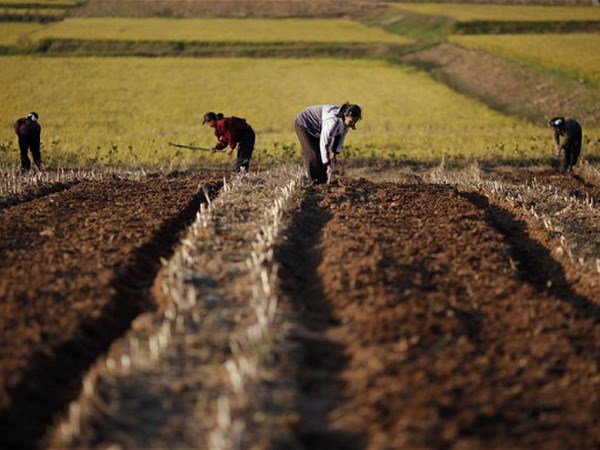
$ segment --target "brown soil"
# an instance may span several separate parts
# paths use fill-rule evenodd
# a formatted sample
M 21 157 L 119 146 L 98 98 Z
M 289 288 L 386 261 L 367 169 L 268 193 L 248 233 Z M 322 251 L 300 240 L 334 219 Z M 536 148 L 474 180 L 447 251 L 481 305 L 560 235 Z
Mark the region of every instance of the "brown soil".
M 150 176 L 138 182 L 117 177 L 95 182 L 82 182 L 70 188 L 4 209 L 0 211 L 0 297 L 0 374 L 0 440 L 3 446 L 14 448 L 35 448 L 52 420 L 79 391 L 82 374 L 99 355 L 128 328 L 131 321 L 138 313 L 155 308 L 150 289 L 162 257 L 169 258 L 180 231 L 192 221 L 204 197 L 198 186 L 206 184 L 214 191 L 219 183 L 189 174 L 173 173 L 166 176 Z
M 406 58 L 407 63 L 418 61 L 428 65 L 448 84 L 457 90 L 479 99 L 500 111 L 521 117 L 523 116 L 537 123 L 546 123 L 549 118 L 560 115 L 575 117 L 588 127 L 600 126 L 600 96 L 597 88 L 585 86 L 577 81 L 554 75 L 540 73 L 527 66 L 511 62 L 484 52 L 468 50 L 449 44 L 442 44 L 433 48 L 412 55 Z
M 302 417 L 295 429 L 298 448 L 507 449 L 597 448 L 600 444 L 599 362 L 600 300 L 594 279 L 580 278 L 574 286 L 570 277 L 574 271 L 555 260 L 544 244 L 547 236 L 501 204 L 494 204 L 478 192 L 459 192 L 454 187 L 414 182 L 395 184 L 343 179 L 337 187 L 310 190 L 294 225 L 289 243 L 279 254 L 283 268 L 283 290 L 295 305 L 300 320 L 293 335 L 303 351 L 297 359 L 298 405 Z
M 513 168 L 500 168 L 489 173 L 491 178 L 517 184 L 527 184 L 538 183 L 542 185 L 551 186 L 561 190 L 567 195 L 580 199 L 591 198 L 600 203 L 600 188 L 591 182 L 575 172 L 566 174 L 560 171 L 549 169 L 540 169 L 516 170 Z
M 336 17 L 348 15 L 356 16 L 376 8 L 380 9 L 386 7 L 380 2 L 371 0 L 363 1 L 352 1 L 326 0 L 317 2 L 309 0 L 229 0 L 217 2 L 207 0 L 129 0 L 88 0 L 81 6 L 71 11 L 71 16 L 164 16 L 191 17 Z M 590 5 L 590 0 L 447 0 L 448 3 L 464 3 L 529 4 Z
M 11 195 L 0 199 L 0 210 L 41 197 L 70 188 L 78 183 L 78 181 L 71 181 L 73 182 L 55 183 L 49 183 L 44 185 L 31 187 L 18 194 Z
M 232 0 L 217 2 L 206 0 L 126 0 L 89 0 L 81 7 L 73 10 L 72 16 L 165 16 L 188 17 L 331 17 L 337 17 L 360 14 L 364 12 L 383 7 L 375 2 L 367 2 L 328 0 L 318 2 L 307 0 L 286 1 L 274 0 Z
M 285 238 L 274 254 L 280 265 L 280 316 L 289 320 L 289 340 L 268 360 L 283 376 L 277 381 L 295 393 L 275 411 L 286 420 L 271 448 L 350 449 L 408 448 L 413 449 L 591 449 L 600 447 L 600 298 L 597 275 L 583 270 L 576 264 L 555 257 L 553 237 L 520 207 L 512 207 L 505 199 L 470 187 L 425 183 L 423 173 L 399 173 L 394 183 L 341 177 L 331 186 L 308 187 Z M 1 243 L 0 364 L 0 441 L 10 448 L 43 446 L 40 441 L 50 422 L 80 390 L 81 376 L 129 326 L 136 314 L 156 307 L 150 291 L 162 257 L 169 258 L 180 232 L 193 218 L 203 197 L 197 185 L 217 182 L 181 173 L 134 181 L 116 178 L 84 183 L 0 211 Z M 600 188 L 578 176 L 542 170 L 501 168 L 482 176 L 516 185 L 540 181 L 578 198 L 599 198 Z M 116 442 L 115 427 L 105 429 L 98 442 Z M 224 257 L 218 248 L 207 247 L 207 259 Z M 225 346 L 211 349 L 223 357 L 229 350 Z M 123 409 L 135 413 L 137 399 Z M 186 423 L 180 416 L 167 423 Z M 211 313 L 225 312 L 215 304 Z M 275 389 L 275 380 L 263 389 Z M 256 414 L 257 425 L 265 417 Z

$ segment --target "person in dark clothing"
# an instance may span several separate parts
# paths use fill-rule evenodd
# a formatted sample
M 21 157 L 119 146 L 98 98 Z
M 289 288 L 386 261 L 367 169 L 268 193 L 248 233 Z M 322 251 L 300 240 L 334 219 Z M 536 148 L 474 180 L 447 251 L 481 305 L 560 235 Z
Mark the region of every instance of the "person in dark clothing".
M 217 114 L 211 111 L 206 113 L 203 118 L 203 124 L 214 129 L 214 134 L 218 142 L 213 149 L 216 151 L 222 150 L 228 146 L 230 147 L 226 154 L 230 155 L 238 145 L 237 158 L 235 168 L 235 172 L 239 172 L 243 169 L 248 171 L 255 144 L 255 133 L 252 127 L 248 124 L 244 118 L 233 117 L 224 117 L 222 113 Z
M 32 112 L 25 117 L 19 118 L 13 125 L 14 130 L 18 138 L 18 142 L 20 150 L 21 166 L 23 170 L 29 170 L 32 165 L 28 156 L 28 152 L 30 149 L 33 160 L 36 166 L 40 169 L 42 163 L 40 149 L 41 127 L 38 121 L 39 116 L 36 112 Z
M 563 169 L 566 173 L 572 171 L 573 166 L 577 163 L 581 150 L 582 142 L 582 129 L 580 124 L 574 119 L 566 119 L 563 117 L 554 117 L 549 121 L 549 125 L 554 129 L 554 138 L 556 145 L 556 156 L 560 156 L 560 152 L 564 151 Z
M 333 179 L 334 169 L 338 154 L 341 152 L 344 140 L 349 129 L 356 129 L 356 124 L 362 117 L 360 105 L 346 103 L 342 106 L 328 105 L 317 105 L 306 108 L 297 115 L 295 122 L 295 130 L 301 145 L 304 154 L 305 170 L 310 181 L 317 184 L 328 183 Z

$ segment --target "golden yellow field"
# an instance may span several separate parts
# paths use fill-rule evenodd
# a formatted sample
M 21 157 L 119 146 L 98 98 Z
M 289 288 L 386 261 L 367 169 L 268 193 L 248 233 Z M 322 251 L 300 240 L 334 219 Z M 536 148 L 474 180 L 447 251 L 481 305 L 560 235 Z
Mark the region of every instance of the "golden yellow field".
M 600 83 L 600 34 L 593 34 L 575 33 L 574 34 L 506 35 L 450 36 L 450 41 L 467 47 L 481 49 L 516 59 L 523 60 L 546 69 L 563 71 L 579 77 Z
M 100 40 L 187 41 L 218 42 L 292 42 L 387 43 L 404 44 L 412 42 L 410 39 L 386 32 L 376 27 L 369 27 L 347 19 L 177 19 L 155 18 L 72 18 L 49 26 L 32 36 L 36 40 L 47 38 Z
M 45 26 L 38 23 L 16 22 L 5 22 L 0 27 L 0 45 L 8 46 L 17 44 L 22 40 L 26 40 L 30 34 L 43 28 Z
M 552 151 L 551 137 L 545 123 L 534 126 L 504 116 L 471 99 L 464 97 L 416 70 L 377 61 L 326 59 L 189 59 L 0 57 L 1 82 L 0 103 L 4 105 L 0 135 L 5 150 L 0 152 L 1 161 L 15 160 L 17 153 L 6 152 L 9 141 L 15 148 L 11 125 L 13 120 L 33 110 L 40 114 L 46 159 L 57 164 L 75 164 L 91 162 L 156 164 L 187 163 L 226 156 L 179 151 L 167 145 L 169 141 L 207 146 L 215 143 L 210 129 L 201 126 L 202 115 L 209 110 L 247 118 L 257 132 L 257 159 L 299 157 L 293 126 L 295 115 L 304 107 L 320 103 L 356 102 L 364 108 L 364 119 L 346 140 L 345 155 L 360 157 L 402 157 L 427 161 L 461 157 L 504 158 L 538 157 Z M 598 130 L 585 130 L 593 136 L 598 136 Z
M 424 14 L 448 16 L 460 21 L 486 20 L 493 21 L 579 21 L 600 20 L 600 8 L 581 6 L 550 6 L 516 5 L 473 4 L 427 3 L 399 3 L 395 6 L 405 10 Z

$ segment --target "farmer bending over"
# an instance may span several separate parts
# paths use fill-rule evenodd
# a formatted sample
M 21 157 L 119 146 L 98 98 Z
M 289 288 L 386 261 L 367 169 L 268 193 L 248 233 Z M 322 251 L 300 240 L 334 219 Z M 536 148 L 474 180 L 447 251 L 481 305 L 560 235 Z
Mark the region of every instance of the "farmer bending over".
M 581 151 L 582 139 L 582 129 L 579 123 L 574 119 L 566 119 L 562 117 L 555 117 L 550 120 L 549 124 L 554 130 L 554 138 L 556 145 L 556 156 L 559 157 L 561 151 L 564 151 L 563 171 L 570 172 L 577 161 Z
M 218 142 L 212 151 L 217 151 L 222 150 L 228 146 L 231 148 L 226 152 L 229 156 L 239 143 L 235 168 L 235 171 L 239 173 L 242 168 L 247 172 L 249 168 L 249 163 L 254 149 L 255 139 L 255 132 L 244 118 L 233 117 L 224 117 L 222 113 L 207 112 L 204 116 L 202 124 L 214 128 L 214 134 Z
M 342 106 L 328 105 L 318 105 L 309 107 L 301 111 L 297 116 L 295 122 L 295 130 L 301 145 L 304 154 L 305 168 L 309 179 L 315 183 L 329 183 L 333 177 L 334 169 L 334 164 L 337 160 L 337 155 L 341 152 L 343 143 L 349 129 L 354 129 L 357 122 L 362 118 L 360 105 L 346 103 Z
M 28 152 L 30 149 L 35 165 L 41 170 L 41 158 L 40 147 L 41 127 L 38 121 L 39 117 L 36 112 L 32 112 L 25 117 L 20 118 L 14 123 L 13 127 L 18 139 L 18 143 L 20 150 L 21 164 L 22 170 L 27 171 L 31 168 L 31 162 L 28 156 Z

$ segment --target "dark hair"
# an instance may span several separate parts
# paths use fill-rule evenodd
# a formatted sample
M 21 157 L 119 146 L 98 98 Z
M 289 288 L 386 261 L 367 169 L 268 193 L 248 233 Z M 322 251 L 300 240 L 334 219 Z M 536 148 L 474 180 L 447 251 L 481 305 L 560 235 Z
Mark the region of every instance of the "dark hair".
M 216 113 L 212 111 L 206 113 L 203 117 L 203 122 L 201 123 L 205 124 L 207 122 L 223 119 L 224 115 L 221 113 Z
M 348 101 L 341 106 L 340 105 L 340 109 L 338 113 L 338 117 L 342 117 L 346 116 L 357 117 L 358 119 L 362 119 L 362 112 L 360 106 L 355 104 L 350 104 Z

